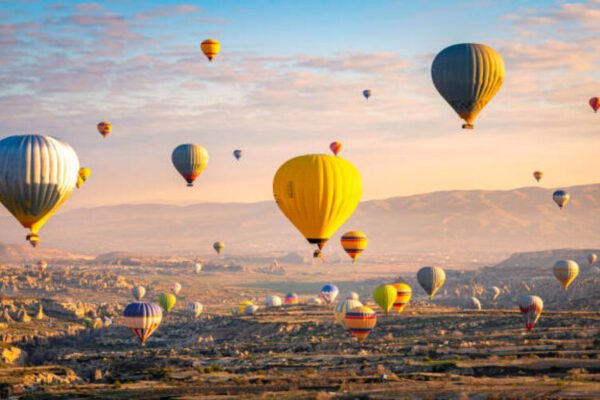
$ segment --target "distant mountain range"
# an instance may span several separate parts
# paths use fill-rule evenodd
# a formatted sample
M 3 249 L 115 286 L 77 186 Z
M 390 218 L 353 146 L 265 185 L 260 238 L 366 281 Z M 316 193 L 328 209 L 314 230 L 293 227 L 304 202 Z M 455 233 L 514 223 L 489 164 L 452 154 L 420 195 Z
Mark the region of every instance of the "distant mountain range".
M 507 255 L 516 252 L 556 248 L 592 248 L 600 246 L 600 184 L 565 188 L 571 193 L 571 201 L 564 210 L 559 210 L 552 200 L 553 189 L 529 187 L 505 191 L 447 191 L 362 202 L 353 216 L 338 232 L 326 248 L 331 257 L 340 256 L 339 237 L 346 230 L 356 229 L 364 231 L 369 236 L 369 247 L 363 257 L 373 259 L 410 255 L 416 255 L 424 261 L 435 262 L 436 258 L 459 256 L 463 258 L 483 254 Z M 209 256 L 212 252 L 212 243 L 218 240 L 226 242 L 225 254 L 267 256 L 289 252 L 309 253 L 311 248 L 278 209 L 274 201 L 253 203 L 209 203 L 182 207 L 169 205 L 124 205 L 77 209 L 57 215 L 42 230 L 42 246 L 63 249 L 71 252 L 95 254 L 121 250 L 140 254 Z M 0 218 L 0 242 L 22 244 L 26 233 L 5 210 Z

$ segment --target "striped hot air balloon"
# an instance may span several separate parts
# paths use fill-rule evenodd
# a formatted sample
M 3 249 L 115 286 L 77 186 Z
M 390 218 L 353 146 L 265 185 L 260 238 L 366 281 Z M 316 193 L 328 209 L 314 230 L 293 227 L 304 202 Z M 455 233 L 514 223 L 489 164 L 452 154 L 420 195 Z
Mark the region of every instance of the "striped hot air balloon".
M 346 253 L 352 258 L 354 263 L 360 255 L 366 248 L 368 244 L 368 240 L 366 235 L 362 232 L 358 231 L 349 231 L 344 234 L 341 238 L 341 244 Z
M 334 317 L 335 321 L 344 325 L 344 322 L 346 314 L 350 310 L 363 305 L 359 300 L 348 299 L 341 302 L 337 303 L 334 309 Z
M 220 44 L 217 40 L 213 39 L 205 39 L 201 44 L 201 49 L 204 54 L 208 59 L 210 61 L 212 61 L 215 56 L 220 52 Z
M 330 284 L 326 284 L 321 290 L 320 297 L 324 302 L 326 304 L 330 304 L 334 302 L 339 292 L 339 290 L 336 285 Z
M 419 283 L 427 293 L 431 299 L 435 296 L 436 292 L 441 288 L 445 281 L 446 277 L 444 270 L 439 267 L 435 267 L 427 266 L 420 269 L 417 274 L 417 279 Z
M 412 289 L 408 284 L 399 282 L 391 285 L 397 289 L 397 296 L 393 305 L 394 310 L 400 313 L 403 311 L 410 300 L 412 296 Z
M 192 319 L 196 319 L 200 316 L 203 311 L 203 305 L 199 302 L 195 301 L 197 302 L 192 302 L 188 303 L 188 312 L 190 315 Z
M 555 276 L 560 283 L 564 287 L 565 291 L 573 281 L 579 274 L 579 265 L 575 261 L 571 260 L 559 260 L 554 264 L 553 268 L 553 272 Z
M 286 295 L 284 299 L 284 304 L 287 305 L 295 305 L 299 303 L 299 299 L 297 294 L 295 293 L 290 293 Z
M 124 325 L 134 333 L 142 345 L 144 345 L 149 336 L 158 328 L 162 320 L 162 312 L 160 306 L 154 303 L 137 302 L 128 304 L 124 311 Z
M 208 152 L 204 147 L 197 144 L 183 144 L 176 147 L 172 153 L 172 162 L 175 168 L 186 181 L 187 182 L 187 186 L 192 187 L 195 180 L 202 172 L 208 164 L 209 158 Z
M 360 342 L 366 339 L 372 331 L 376 325 L 377 319 L 376 313 L 371 308 L 364 306 L 359 306 L 348 311 L 345 316 L 345 326 L 349 333 Z
M 531 331 L 535 326 L 540 317 L 543 310 L 543 302 L 541 298 L 537 296 L 526 295 L 522 295 L 519 299 L 519 308 L 523 316 L 525 324 L 527 331 Z

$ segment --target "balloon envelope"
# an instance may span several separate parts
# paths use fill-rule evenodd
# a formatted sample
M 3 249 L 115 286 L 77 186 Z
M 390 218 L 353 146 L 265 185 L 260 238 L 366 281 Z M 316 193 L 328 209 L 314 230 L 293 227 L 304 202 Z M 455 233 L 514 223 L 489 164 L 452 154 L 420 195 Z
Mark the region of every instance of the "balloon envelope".
M 593 112 L 597 112 L 600 107 L 600 99 L 597 97 L 593 97 L 589 99 L 589 103 L 590 107 L 595 111 Z
M 587 256 L 587 260 L 590 266 L 596 263 L 597 259 L 597 255 L 594 253 L 592 253 Z
M 132 294 L 134 298 L 138 301 L 139 301 L 144 297 L 146 293 L 146 289 L 142 286 L 134 286 L 132 290 Z
M 283 303 L 281 297 L 272 295 L 270 296 L 268 296 L 265 300 L 265 306 L 270 307 L 280 307 Z
M 519 306 L 520 310 L 523 315 L 524 320 L 527 331 L 531 331 L 535 326 L 540 317 L 543 310 L 543 302 L 541 298 L 537 296 L 526 295 L 522 295 L 519 299 Z
M 566 191 L 562 190 L 558 190 L 553 193 L 553 199 L 554 201 L 559 207 L 561 209 L 569 202 L 570 198 L 570 196 Z
M 188 305 L 188 311 L 190 315 L 193 319 L 197 319 L 201 314 L 203 310 L 203 305 L 199 302 L 190 302 Z
M 374 289 L 373 294 L 373 298 L 378 305 L 384 310 L 387 315 L 391 310 L 397 297 L 397 292 L 396 288 L 392 285 L 380 285 Z
M 178 282 L 174 282 L 171 286 L 171 288 L 170 289 L 172 294 L 178 295 L 180 292 L 182 288 L 182 285 Z
M 238 160 L 242 157 L 242 150 L 237 149 L 233 151 L 233 153 L 234 157 Z
M 157 304 L 153 303 L 136 302 L 128 305 L 126 307 L 123 314 L 124 318 L 124 325 L 130 329 L 136 336 L 142 345 L 144 345 L 149 336 L 158 328 L 162 320 L 162 313 L 161 309 Z
M 394 302 L 393 307 L 398 313 L 402 312 L 410 300 L 412 296 L 412 289 L 408 284 L 399 282 L 401 283 L 396 283 L 392 284 L 397 292 L 397 296 Z
M 335 305 L 334 311 L 334 315 L 335 321 L 343 325 L 345 324 L 345 317 L 347 312 L 352 309 L 363 305 L 359 300 L 347 299 Z
M 172 162 L 175 168 L 186 181 L 188 186 L 191 187 L 198 176 L 200 175 L 207 165 L 209 160 L 209 156 L 207 150 L 202 146 L 195 144 L 182 144 L 175 148 L 172 153 Z
M 358 231 L 350 231 L 343 234 L 341 238 L 341 243 L 343 248 L 348 255 L 352 258 L 354 263 L 360 255 L 366 248 L 368 244 L 368 239 L 366 235 L 362 232 Z
M 293 293 L 290 293 L 286 295 L 284 299 L 284 304 L 287 305 L 294 305 L 299 303 L 299 299 L 297 294 Z
M 360 306 L 347 311 L 345 318 L 345 326 L 351 335 L 361 342 L 367 338 L 376 325 L 377 319 L 376 313 L 368 307 L 364 306 Z
M 422 287 L 427 293 L 431 299 L 435 296 L 436 292 L 441 288 L 445 281 L 446 277 L 444 270 L 439 267 L 426 266 L 420 269 L 417 274 L 417 279 L 419 283 Z
M 213 245 L 214 250 L 218 253 L 216 254 L 221 254 L 225 246 L 223 242 L 217 241 L 219 242 L 215 242 Z
M 219 53 L 220 49 L 220 44 L 217 40 L 213 39 L 206 39 L 208 40 L 204 40 L 201 44 L 201 49 L 204 54 L 208 59 L 210 61 L 212 61 L 215 56 Z
M 340 142 L 335 141 L 331 143 L 329 147 L 332 152 L 336 157 L 341 150 L 342 146 L 342 145 Z
M 553 268 L 553 272 L 555 276 L 562 286 L 563 286 L 566 290 L 569 286 L 578 275 L 579 273 L 579 265 L 575 261 L 571 260 L 559 260 L 554 264 Z
M 170 293 L 162 293 L 159 297 L 159 303 L 160 305 L 166 313 L 170 312 L 171 309 L 175 306 L 176 302 L 176 297 L 174 294 Z
M 98 123 L 97 128 L 98 131 L 102 136 L 104 138 L 109 135 L 112 131 L 112 125 L 110 122 L 106 121 L 101 121 L 103 122 Z
M 542 179 L 543 175 L 543 172 L 541 171 L 534 171 L 533 175 L 537 182 L 538 182 Z
M 369 89 L 364 89 L 362 93 L 364 97 L 368 100 L 371 96 L 372 95 L 372 91 Z
M 336 285 L 330 284 L 326 284 L 321 290 L 320 298 L 327 304 L 330 304 L 334 302 L 339 292 L 339 290 Z

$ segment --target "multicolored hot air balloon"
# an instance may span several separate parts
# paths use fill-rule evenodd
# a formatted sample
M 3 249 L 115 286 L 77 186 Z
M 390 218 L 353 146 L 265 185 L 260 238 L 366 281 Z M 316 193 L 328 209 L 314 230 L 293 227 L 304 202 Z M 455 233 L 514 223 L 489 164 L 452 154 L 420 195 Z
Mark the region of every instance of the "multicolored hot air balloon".
M 371 308 L 364 306 L 359 306 L 348 311 L 346 314 L 344 319 L 346 328 L 351 335 L 357 339 L 359 343 L 366 339 L 372 331 L 376 325 L 377 319 L 376 313 Z
M 102 136 L 104 138 L 109 135 L 112 131 L 112 124 L 107 121 L 103 121 L 97 124 L 97 129 L 98 131 Z
M 538 170 L 536 171 L 534 171 L 533 175 L 537 182 L 539 182 L 543 177 L 543 172 Z
M 465 122 L 462 129 L 474 129 L 473 123 L 480 112 L 495 95 L 503 84 L 505 73 L 504 62 L 500 54 L 490 47 L 482 44 L 464 43 L 450 46 L 441 51 L 434 59 L 431 69 L 431 74 L 434 85 L 443 98 L 447 101 L 454 110 Z
M 204 40 L 201 44 L 201 49 L 204 54 L 208 59 L 210 61 L 212 61 L 215 56 L 219 53 L 220 49 L 220 44 L 217 40 L 213 39 L 206 39 L 208 40 Z
M 139 286 L 133 286 L 132 293 L 133 297 L 138 301 L 142 301 L 140 300 L 145 296 L 146 292 L 146 289 L 142 286 L 137 285 Z
M 350 231 L 345 233 L 341 238 L 341 244 L 346 253 L 352 258 L 354 263 L 360 255 L 366 248 L 368 244 L 368 239 L 366 235 L 362 232 L 358 231 Z
M 86 167 L 81 167 L 79 170 L 76 185 L 77 188 L 80 188 L 87 180 L 91 175 L 91 169 L 90 169 Z
M 190 315 L 192 319 L 197 319 L 201 314 L 203 310 L 203 305 L 199 302 L 192 302 L 188 303 L 188 312 Z
M 362 181 L 358 170 L 349 162 L 341 157 L 317 154 L 296 157 L 285 162 L 276 172 L 273 183 L 273 189 L 275 201 L 283 213 L 311 244 L 316 244 L 321 250 L 329 239 L 337 230 L 352 214 L 359 203 L 362 192 Z
M 387 316 L 389 312 L 392 308 L 396 300 L 397 296 L 397 289 L 392 285 L 380 285 L 374 289 L 372 294 L 373 298 L 378 305 L 383 309 Z
M 218 241 L 213 244 L 214 251 L 215 250 L 219 256 L 222 252 L 225 246 L 223 242 L 219 241 Z
M 266 307 L 278 307 L 282 306 L 283 302 L 280 296 L 270 295 L 265 299 L 265 303 L 264 303 Z
M 243 314 L 246 307 L 254 304 L 253 303 L 253 302 L 249 300 L 244 300 L 246 301 L 241 301 L 238 306 L 238 310 L 240 314 Z
M 364 305 L 358 300 L 351 299 L 347 299 L 343 301 L 338 303 L 337 303 L 334 309 L 334 317 L 335 321 L 343 325 L 345 324 L 345 317 L 347 312 L 354 308 L 359 307 Z
M 566 290 L 573 281 L 579 274 L 579 265 L 575 261 L 571 260 L 559 260 L 554 264 L 553 268 L 553 272 L 555 276 L 564 288 Z
M 284 304 L 287 305 L 295 305 L 299 303 L 299 299 L 297 294 L 295 293 L 290 293 L 286 295 L 284 299 Z
M 319 297 L 323 300 L 325 304 L 332 304 L 335 300 L 339 292 L 339 290 L 336 285 L 330 284 L 326 284 L 326 285 L 322 287 L 321 292 Z
M 495 286 L 492 287 L 488 289 L 488 291 L 490 294 L 492 301 L 494 301 L 498 298 L 501 293 L 501 289 L 499 287 Z
M 333 142 L 329 144 L 331 145 L 329 147 L 332 152 L 336 157 L 340 151 L 342 150 L 342 145 L 340 142 L 336 141 Z
M 597 97 L 593 97 L 589 99 L 589 103 L 590 107 L 595 111 L 593 112 L 597 112 L 600 107 L 600 99 Z
M 435 296 L 436 292 L 441 288 L 445 281 L 446 277 L 444 270 L 439 267 L 435 267 L 427 266 L 420 269 L 417 274 L 417 279 L 419 283 L 422 287 L 427 293 L 431 299 Z
M 176 147 L 172 153 L 172 162 L 175 168 L 186 181 L 188 187 L 192 187 L 195 180 L 202 172 L 208 164 L 209 158 L 207 150 L 202 146 L 195 144 L 183 144 Z
M 49 136 L 30 135 L 8 137 L 0 141 L 0 201 L 15 218 L 20 222 L 22 226 L 30 230 L 27 239 L 34 248 L 40 243 L 39 230 L 68 198 L 76 185 L 79 168 L 79 161 L 76 153 L 68 144 Z
M 173 307 L 175 306 L 176 302 L 176 297 L 174 294 L 168 293 L 161 293 L 159 297 L 159 303 L 165 312 L 165 314 L 168 314 Z
M 199 274 L 202 270 L 202 266 L 203 267 L 201 263 L 194 263 L 193 266 L 193 270 L 195 274 Z
M 470 297 L 469 299 L 468 297 L 466 304 L 466 308 L 471 309 L 477 310 L 481 310 L 482 308 L 480 300 L 474 297 Z
M 554 201 L 559 207 L 561 209 L 569 202 L 570 198 L 570 196 L 566 191 L 562 190 L 558 190 L 553 193 L 553 199 Z
M 36 264 L 38 268 L 39 273 L 42 274 L 45 272 L 48 265 L 49 264 L 45 261 L 41 260 L 36 263 Z
M 369 89 L 364 89 L 362 93 L 364 97 L 368 100 L 371 96 L 372 95 L 372 91 Z
M 238 160 L 242 157 L 242 150 L 237 149 L 233 151 L 233 154 L 237 161 Z
M 590 265 L 590 266 L 595 264 L 598 258 L 596 254 L 594 253 L 590 253 L 587 257 L 588 264 Z
M 149 336 L 158 328 L 162 320 L 162 312 L 160 307 L 156 303 L 135 302 L 127 305 L 124 311 L 124 325 L 134 333 L 142 345 L 144 345 Z
M 401 313 L 405 308 L 412 296 L 412 289 L 408 284 L 399 282 L 391 285 L 397 290 L 397 296 L 394 302 L 393 307 L 398 313 Z
M 519 299 L 519 308 L 523 316 L 525 322 L 525 326 L 527 331 L 531 331 L 535 326 L 543 310 L 543 302 L 541 298 L 537 296 L 526 295 L 522 295 Z

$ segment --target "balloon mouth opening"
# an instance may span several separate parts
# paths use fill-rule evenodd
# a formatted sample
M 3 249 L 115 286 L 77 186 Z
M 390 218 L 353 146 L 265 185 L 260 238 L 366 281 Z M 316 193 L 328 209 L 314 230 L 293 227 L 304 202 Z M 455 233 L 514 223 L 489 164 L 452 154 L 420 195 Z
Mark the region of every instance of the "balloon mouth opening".
M 462 125 L 462 129 L 474 129 L 474 125 L 470 123 L 467 123 Z
M 311 244 L 316 244 L 321 251 L 326 243 L 327 243 L 328 239 L 320 238 L 307 238 L 308 242 Z

